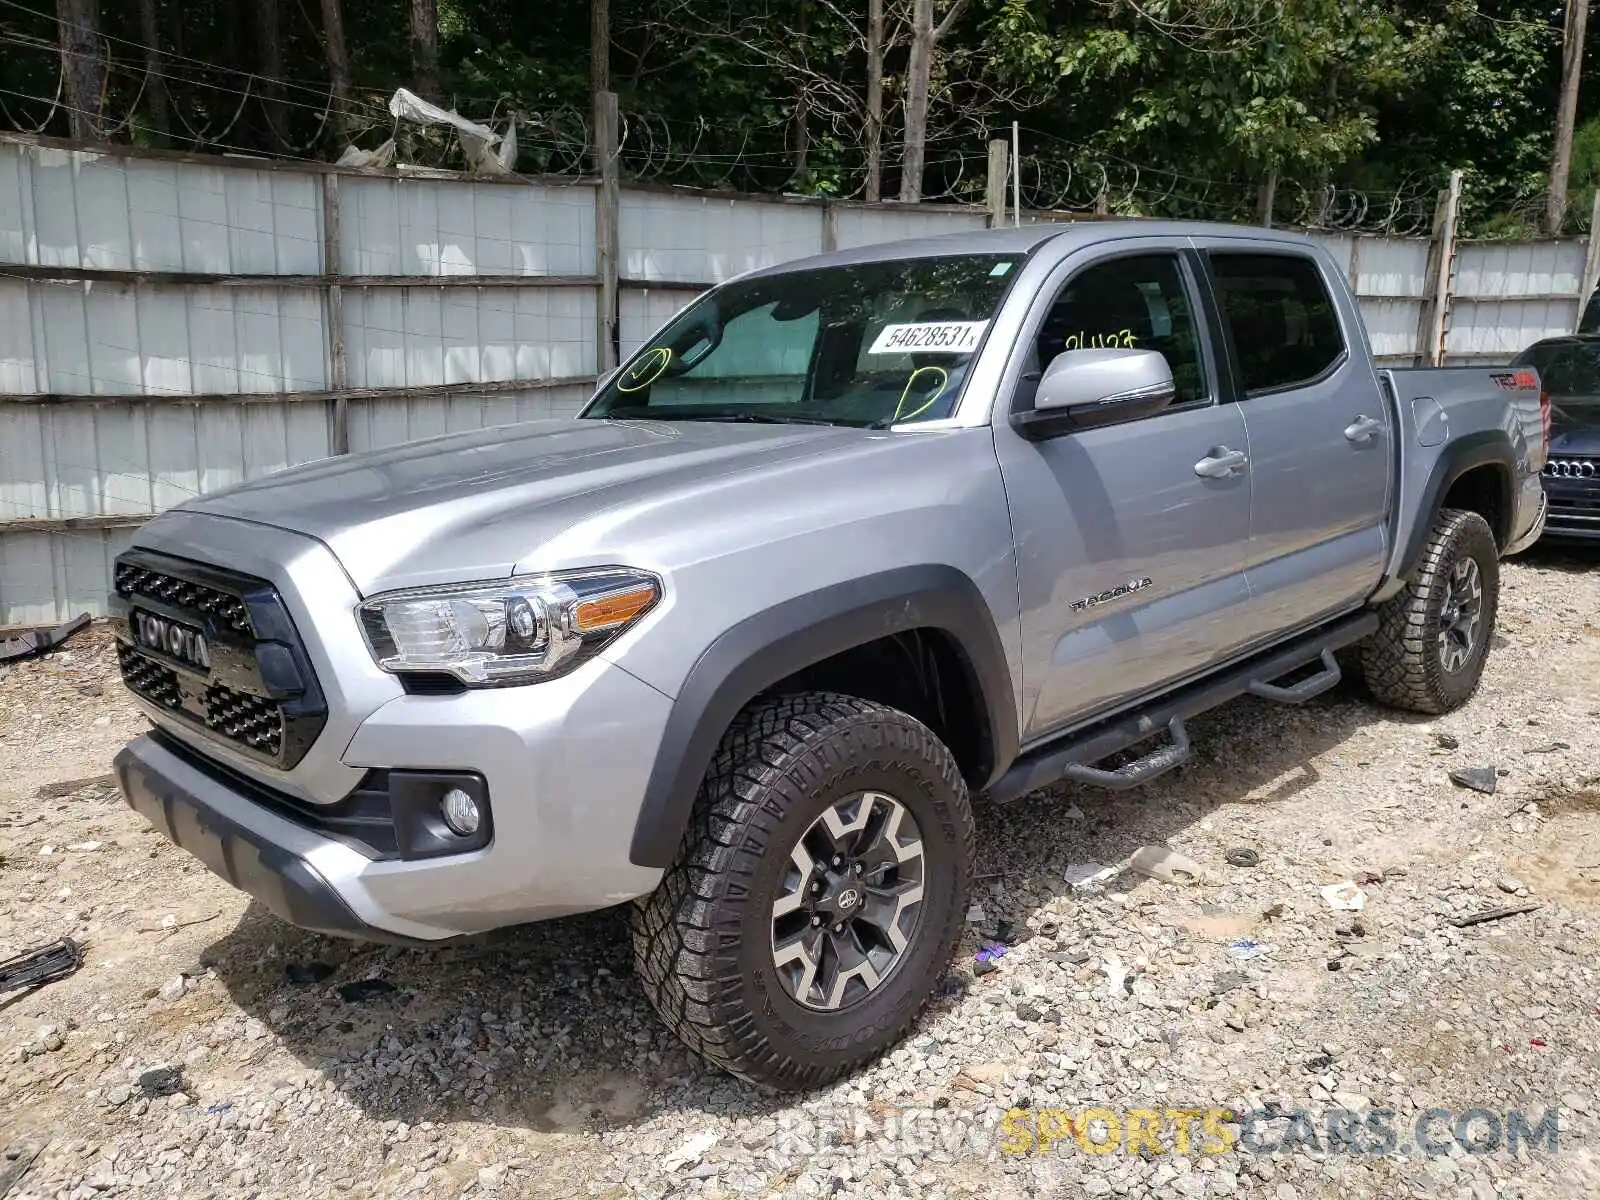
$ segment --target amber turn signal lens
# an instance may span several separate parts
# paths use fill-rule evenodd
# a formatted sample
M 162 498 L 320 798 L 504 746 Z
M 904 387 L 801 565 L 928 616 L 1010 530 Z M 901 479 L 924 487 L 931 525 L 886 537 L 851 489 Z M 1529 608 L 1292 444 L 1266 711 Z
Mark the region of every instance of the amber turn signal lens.
M 626 624 L 650 608 L 657 598 L 656 590 L 649 586 L 643 586 L 580 602 L 574 609 L 573 619 L 576 630 L 581 633 L 595 632 Z

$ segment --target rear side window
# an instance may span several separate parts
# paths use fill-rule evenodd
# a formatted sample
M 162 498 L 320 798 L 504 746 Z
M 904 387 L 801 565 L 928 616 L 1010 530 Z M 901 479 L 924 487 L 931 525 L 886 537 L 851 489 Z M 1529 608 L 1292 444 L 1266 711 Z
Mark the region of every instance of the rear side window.
M 1346 351 L 1332 296 L 1312 259 L 1291 254 L 1212 252 L 1209 256 L 1223 314 L 1232 336 L 1241 389 L 1246 395 L 1291 388 L 1310 383 L 1328 371 Z

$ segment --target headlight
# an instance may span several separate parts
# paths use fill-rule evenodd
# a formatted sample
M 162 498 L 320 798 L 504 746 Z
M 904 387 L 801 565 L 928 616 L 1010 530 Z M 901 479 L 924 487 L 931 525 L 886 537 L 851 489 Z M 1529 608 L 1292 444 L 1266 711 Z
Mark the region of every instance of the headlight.
M 586 661 L 651 609 L 661 596 L 659 580 L 646 573 L 618 568 L 518 577 L 498 583 L 400 591 L 365 602 L 358 610 L 364 634 L 378 666 L 391 673 L 444 672 L 471 686 L 515 685 L 555 677 Z

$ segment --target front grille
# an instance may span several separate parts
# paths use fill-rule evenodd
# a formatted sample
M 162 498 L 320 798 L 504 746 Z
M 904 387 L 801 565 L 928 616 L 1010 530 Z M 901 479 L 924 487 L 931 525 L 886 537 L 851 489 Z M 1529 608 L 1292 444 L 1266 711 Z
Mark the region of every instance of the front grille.
M 119 643 L 117 649 L 119 666 L 125 685 L 137 694 L 168 709 L 181 708 L 182 700 L 176 671 L 139 654 L 130 645 Z
M 117 558 L 110 606 L 122 678 L 131 691 L 165 719 L 280 769 L 289 769 L 302 759 L 327 721 L 327 709 L 304 645 L 276 588 L 265 580 L 136 548 Z M 150 630 L 174 634 L 169 645 Z
M 214 614 L 226 627 L 234 632 L 247 635 L 252 633 L 248 607 L 241 598 L 197 583 L 120 561 L 115 571 L 115 589 L 123 597 L 145 596 L 180 609 L 206 615 Z
M 1549 459 L 1543 470 L 1543 476 L 1558 479 L 1594 479 L 1600 475 L 1600 460 L 1588 457 Z
M 202 698 L 208 727 L 230 739 L 276 758 L 281 754 L 283 741 L 283 717 L 278 705 L 270 699 L 232 690 L 219 683 L 206 688 Z

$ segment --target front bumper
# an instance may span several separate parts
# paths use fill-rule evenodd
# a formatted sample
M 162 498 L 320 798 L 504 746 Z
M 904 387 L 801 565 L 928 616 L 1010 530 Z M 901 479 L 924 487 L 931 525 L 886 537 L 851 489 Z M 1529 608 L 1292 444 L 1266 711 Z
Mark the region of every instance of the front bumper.
M 327 934 L 381 941 L 408 941 L 361 920 L 313 863 L 316 857 L 327 858 L 328 846 L 296 825 L 258 809 L 209 775 L 147 735 L 129 744 L 115 759 L 115 770 L 128 804 L 171 840 L 241 892 L 249 894 L 282 919 L 300 927 Z
M 629 844 L 671 701 L 618 667 L 596 660 L 568 676 L 535 685 L 443 696 L 401 696 L 382 706 L 360 725 L 339 759 L 359 776 L 375 770 L 470 771 L 485 780 L 494 838 L 481 850 L 408 859 L 383 851 L 319 818 L 318 806 L 271 790 L 210 759 L 205 741 L 186 737 L 174 747 L 174 731 L 136 739 L 117 757 L 116 770 L 129 804 L 218 875 L 294 925 L 329 934 L 382 941 L 429 942 L 613 905 L 653 890 L 662 872 L 630 863 Z

